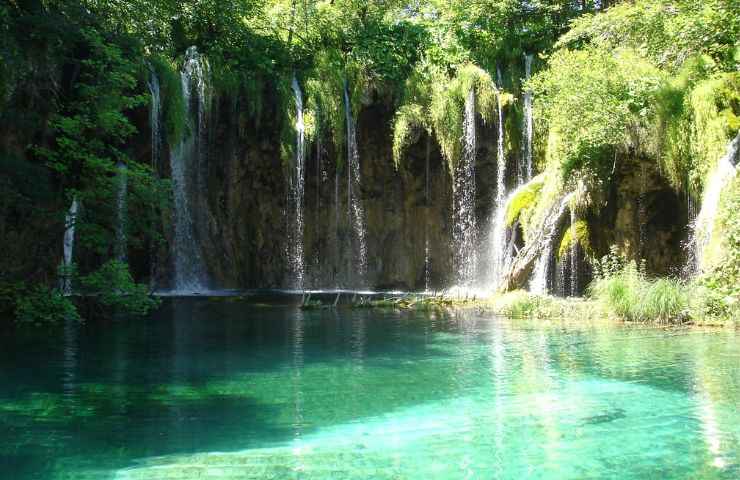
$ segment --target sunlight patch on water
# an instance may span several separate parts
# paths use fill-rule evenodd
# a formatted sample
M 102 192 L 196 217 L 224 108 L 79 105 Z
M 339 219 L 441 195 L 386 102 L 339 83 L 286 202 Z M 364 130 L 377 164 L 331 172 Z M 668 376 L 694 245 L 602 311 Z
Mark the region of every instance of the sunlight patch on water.
M 607 475 L 614 460 L 622 463 L 624 478 L 680 470 L 688 460 L 677 455 L 668 465 L 665 456 L 655 456 L 655 463 L 629 465 L 629 457 L 638 458 L 650 450 L 659 452 L 684 442 L 697 426 L 697 419 L 691 416 L 692 400 L 683 394 L 627 382 L 588 380 L 565 384 L 551 391 L 508 396 L 493 402 L 489 391 L 483 389 L 470 396 L 416 406 L 362 420 L 325 428 L 285 444 L 234 452 L 210 452 L 145 459 L 137 466 L 116 471 L 113 478 L 117 480 L 207 478 L 220 479 L 243 478 L 285 478 L 299 474 L 301 478 L 458 478 L 471 474 L 490 474 L 496 471 L 500 477 L 580 478 Z M 708 460 L 716 468 L 728 467 L 716 464 L 717 446 L 713 445 Z M 503 445 L 507 451 L 502 455 L 494 455 L 494 451 Z

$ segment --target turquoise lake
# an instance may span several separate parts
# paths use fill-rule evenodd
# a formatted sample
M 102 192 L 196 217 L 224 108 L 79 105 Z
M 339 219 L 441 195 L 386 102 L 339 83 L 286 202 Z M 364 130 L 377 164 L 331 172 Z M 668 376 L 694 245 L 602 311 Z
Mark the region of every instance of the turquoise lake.
M 306 311 L 297 308 L 293 297 L 238 299 L 167 299 L 158 313 L 146 318 L 94 321 L 43 332 L 14 331 L 0 339 L 0 479 L 104 480 L 215 479 L 484 479 L 678 478 L 740 479 L 740 334 L 728 329 L 666 329 L 601 322 L 510 320 L 471 310 L 449 313 L 380 311 L 343 308 Z

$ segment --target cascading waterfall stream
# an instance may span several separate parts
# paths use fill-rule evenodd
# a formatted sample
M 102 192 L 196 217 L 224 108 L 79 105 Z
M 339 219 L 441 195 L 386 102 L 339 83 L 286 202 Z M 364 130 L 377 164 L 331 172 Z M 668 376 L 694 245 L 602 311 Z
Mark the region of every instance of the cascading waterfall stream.
M 60 290 L 65 295 L 72 295 L 71 273 L 70 270 L 73 264 L 74 252 L 75 234 L 77 218 L 79 211 L 79 204 L 78 199 L 74 198 L 65 218 L 65 230 L 63 238 L 63 247 L 62 270 L 60 278 Z
M 701 207 L 693 226 L 690 245 L 692 251 L 693 269 L 693 274 L 701 274 L 705 268 L 705 249 L 710 245 L 714 231 L 714 226 L 719 206 L 722 191 L 737 173 L 736 167 L 740 156 L 740 133 L 735 137 L 729 144 L 725 155 L 721 158 L 706 184 L 702 198 Z
M 558 260 L 555 265 L 556 269 L 555 274 L 555 285 L 553 289 L 553 292 L 562 297 L 568 297 L 570 292 L 569 291 L 569 286 L 566 281 L 566 271 L 568 267 L 570 253 L 567 258 L 561 258 L 559 262 Z
M 206 62 L 194 46 L 187 49 L 185 61 L 181 73 L 181 81 L 184 109 L 183 116 L 186 123 L 186 131 L 178 145 L 173 148 L 170 157 L 174 203 L 174 232 L 172 250 L 174 269 L 173 290 L 182 293 L 202 292 L 207 289 L 207 278 L 205 264 L 195 235 L 194 218 L 191 202 L 198 192 L 197 170 L 205 136 L 207 109 L 210 103 L 207 97 L 207 79 L 208 67 Z M 196 112 L 192 111 L 193 102 L 197 105 Z
M 150 92 L 151 98 L 149 115 L 150 119 L 151 139 L 151 165 L 154 171 L 155 175 L 159 175 L 163 140 L 161 124 L 162 114 L 161 92 L 159 79 L 153 67 L 149 64 L 149 68 L 150 74 L 147 80 L 147 84 Z M 155 251 L 155 247 L 151 247 L 150 256 L 151 260 L 150 265 L 150 289 L 154 291 L 157 275 L 157 256 Z
M 149 117 L 150 117 L 151 141 L 151 164 L 155 172 L 158 172 L 159 168 L 162 146 L 161 113 L 161 93 L 159 80 L 155 70 L 149 64 L 150 73 L 147 82 L 151 97 Z
M 503 90 L 503 84 L 501 72 L 497 67 L 497 82 L 498 135 L 497 144 L 497 185 L 490 234 L 490 244 L 488 250 L 488 261 L 491 272 L 487 282 L 492 290 L 498 288 L 503 271 L 508 263 L 507 257 L 511 252 L 507 245 L 507 229 L 505 217 L 506 208 L 508 201 L 506 189 L 506 162 L 504 148 L 504 141 L 503 108 L 501 94 Z
M 348 271 L 350 275 L 357 273 L 354 281 L 358 286 L 364 286 L 367 269 L 367 253 L 365 216 L 360 197 L 361 179 L 359 156 L 354 119 L 352 113 L 348 84 L 345 80 L 344 89 L 344 100 L 347 134 L 347 185 L 348 219 L 352 228 L 355 244 L 349 259 Z M 354 256 L 354 267 L 352 264 Z
M 317 124 L 315 142 L 315 165 L 316 169 L 315 176 L 315 205 L 314 212 L 315 216 L 314 221 L 315 228 L 318 229 L 322 218 L 327 212 L 322 211 L 321 197 L 322 185 L 328 181 L 328 175 L 323 160 L 323 145 L 321 133 L 321 128 Z M 322 268 L 326 253 L 319 244 L 315 250 L 314 265 L 312 277 L 313 284 L 317 285 L 326 284 L 326 277 Z M 319 112 L 316 113 L 317 122 L 321 117 Z
M 289 243 L 288 247 L 291 278 L 294 287 L 300 289 L 304 288 L 304 281 L 305 273 L 303 236 L 304 228 L 304 211 L 303 207 L 305 188 L 305 180 L 304 176 L 305 166 L 305 129 L 303 111 L 303 95 L 298 80 L 294 77 L 291 85 L 295 100 L 296 116 L 295 128 L 296 132 L 295 172 L 291 179 L 290 198 L 292 205 L 292 224 L 289 236 Z
M 574 297 L 578 296 L 578 276 L 579 272 L 578 243 L 576 232 L 575 232 L 577 220 L 576 209 L 571 206 L 570 211 L 570 220 L 571 242 L 569 246 L 570 266 L 570 296 Z
M 475 183 L 476 131 L 475 119 L 476 111 L 475 103 L 476 103 L 475 91 L 471 89 L 466 98 L 463 128 L 464 132 L 463 143 L 463 155 L 454 172 L 453 205 L 453 246 L 454 264 L 456 269 L 458 285 L 462 287 L 470 287 L 474 280 L 477 269 L 477 254 L 476 249 L 477 233 L 475 207 L 476 187 Z
M 430 292 L 430 287 L 431 268 L 430 261 L 430 250 L 429 227 L 430 218 L 429 217 L 429 211 L 431 198 L 430 183 L 430 166 L 431 144 L 431 136 L 427 135 L 425 157 L 425 179 L 424 188 L 425 210 L 425 215 L 424 232 L 425 242 L 424 253 L 425 257 L 424 262 L 424 278 L 425 292 Z
M 532 149 L 533 137 L 533 92 L 527 88 L 524 93 L 524 125 L 525 141 L 523 145 L 523 157 L 524 161 L 519 173 L 519 185 L 531 180 L 533 173 L 533 167 L 532 163 L 533 155 Z M 525 54 L 525 81 L 529 80 L 531 76 L 531 70 L 533 58 L 533 54 Z
M 520 186 L 508 195 L 502 202 L 497 205 L 493 215 L 491 242 L 489 252 L 490 258 L 491 276 L 489 280 L 489 289 L 495 291 L 500 287 L 504 276 L 508 270 L 513 260 L 515 251 L 513 233 L 510 239 L 509 230 L 506 221 L 506 213 L 512 200 L 519 194 L 521 190 L 527 187 L 527 183 Z
M 505 179 L 506 175 L 506 162 L 504 148 L 504 133 L 502 97 L 503 85 L 501 71 L 497 67 L 497 77 L 498 81 L 497 90 L 498 131 L 497 158 L 497 179 L 496 202 L 497 209 L 501 206 L 505 199 L 506 193 Z
M 541 253 L 537 258 L 530 283 L 529 292 L 536 294 L 548 294 L 548 282 L 549 272 L 553 249 L 553 245 L 558 229 L 558 225 L 574 194 L 570 193 L 564 197 L 557 205 L 557 210 L 553 210 L 554 215 L 548 215 L 543 228 L 544 238 L 541 243 L 542 247 Z
M 646 249 L 647 237 L 648 214 L 647 195 L 647 169 L 645 163 L 642 163 L 640 177 L 640 189 L 637 201 L 637 212 L 638 234 L 637 254 L 640 259 L 646 258 L 644 254 Z
M 335 285 L 338 289 L 341 285 L 341 279 L 339 275 L 339 266 L 341 262 L 341 252 L 339 236 L 340 214 L 340 197 L 339 190 L 340 176 L 338 167 L 335 163 L 334 194 L 334 214 L 333 237 L 334 264 L 336 269 L 333 273 Z
M 116 215 L 117 217 L 116 232 L 115 257 L 120 261 L 124 263 L 127 259 L 127 210 L 128 170 L 126 164 L 119 161 L 116 167 L 117 171 L 117 178 L 118 188 L 116 196 Z

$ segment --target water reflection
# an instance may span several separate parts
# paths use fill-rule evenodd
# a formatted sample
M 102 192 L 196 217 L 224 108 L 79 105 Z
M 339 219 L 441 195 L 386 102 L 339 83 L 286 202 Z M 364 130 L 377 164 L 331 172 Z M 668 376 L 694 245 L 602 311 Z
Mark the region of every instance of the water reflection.
M 242 301 L 185 299 L 170 302 L 154 318 L 65 326 L 58 345 L 40 340 L 0 341 L 0 441 L 0 478 L 104 479 L 215 478 L 523 478 L 593 478 L 619 471 L 622 478 L 739 477 L 740 423 L 736 407 L 740 399 L 740 349 L 735 332 L 627 328 L 606 324 L 577 324 L 499 319 L 476 313 L 402 312 L 341 309 L 305 311 L 283 304 L 267 305 Z

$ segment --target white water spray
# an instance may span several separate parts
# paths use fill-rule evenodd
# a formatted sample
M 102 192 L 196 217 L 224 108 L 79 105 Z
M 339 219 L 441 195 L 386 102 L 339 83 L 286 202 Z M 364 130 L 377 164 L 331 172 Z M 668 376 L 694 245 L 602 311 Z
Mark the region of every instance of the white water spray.
M 354 119 L 352 115 L 350 95 L 347 82 L 344 84 L 344 100 L 347 134 L 347 184 L 348 218 L 353 231 L 355 244 L 350 259 L 349 274 L 356 273 L 355 282 L 359 286 L 364 286 L 367 269 L 367 254 L 365 216 L 360 197 L 361 179 L 359 156 Z M 354 267 L 351 263 L 353 259 L 354 256 Z
M 425 257 L 424 262 L 424 278 L 425 292 L 430 291 L 430 280 L 431 276 L 430 253 L 429 224 L 430 221 L 429 212 L 431 198 L 430 185 L 430 165 L 431 143 L 431 136 L 428 135 L 426 143 L 425 162 L 425 182 L 424 187 L 425 209 L 425 219 L 424 230 L 425 242 L 424 253 Z
M 62 266 L 63 270 L 60 280 L 60 289 L 64 295 L 71 295 L 72 289 L 70 274 L 70 270 L 73 262 L 76 223 L 79 210 L 79 204 L 78 199 L 74 198 L 65 218 L 65 230 L 63 240 L 63 251 Z
M 296 112 L 296 121 L 295 125 L 296 135 L 296 147 L 294 175 L 291 179 L 290 198 L 292 205 L 292 224 L 289 237 L 289 261 L 293 286 L 298 289 L 303 289 L 305 273 L 303 236 L 304 228 L 304 211 L 303 207 L 305 188 L 305 180 L 304 176 L 305 166 L 305 129 L 303 111 L 303 96 L 298 80 L 294 77 L 291 85 L 294 96 Z
M 506 176 L 506 162 L 504 148 L 504 122 L 502 100 L 503 84 L 501 72 L 497 67 L 497 80 L 498 78 L 497 95 L 498 125 L 497 165 L 497 179 L 496 202 L 497 208 L 504 202 L 506 194 L 505 178 Z
M 476 187 L 475 182 L 476 137 L 475 119 L 476 111 L 475 104 L 476 100 L 474 90 L 471 89 L 466 98 L 463 128 L 464 132 L 463 143 L 463 155 L 454 172 L 453 205 L 453 253 L 454 263 L 457 273 L 457 279 L 459 287 L 470 287 L 475 278 L 478 258 L 476 250 L 477 232 L 475 208 Z
M 159 168 L 162 146 L 161 115 L 161 97 L 160 84 L 156 73 L 150 64 L 150 74 L 148 78 L 147 83 L 151 95 L 150 110 L 151 146 L 151 158 L 152 168 L 157 172 Z
M 514 231 L 509 235 L 509 226 L 507 225 L 506 214 L 512 200 L 524 189 L 528 187 L 528 183 L 520 186 L 512 192 L 501 202 L 497 204 L 494 211 L 490 241 L 489 256 L 489 263 L 491 270 L 491 275 L 489 279 L 489 288 L 494 291 L 500 287 L 504 277 L 513 262 L 515 254 L 514 237 Z
M 117 171 L 117 178 L 118 188 L 116 196 L 116 216 L 117 218 L 116 231 L 115 255 L 118 261 L 125 262 L 127 259 L 127 212 L 128 178 L 128 170 L 126 164 L 119 161 L 116 167 Z
M 161 127 L 162 109 L 160 84 L 157 74 L 151 64 L 148 64 L 150 72 L 147 82 L 151 97 L 149 114 L 150 118 L 151 140 L 151 165 L 154 171 L 155 175 L 159 176 L 163 140 Z M 154 247 L 150 247 L 150 287 L 153 291 L 157 275 L 157 255 Z
M 194 219 L 191 201 L 198 192 L 198 169 L 201 155 L 204 145 L 207 110 L 210 104 L 208 97 L 207 86 L 209 68 L 207 63 L 194 46 L 187 49 L 185 61 L 181 73 L 181 82 L 186 130 L 179 144 L 173 148 L 170 157 L 174 203 L 174 233 L 172 251 L 174 269 L 173 290 L 183 293 L 203 292 L 207 287 L 207 274 L 201 251 L 195 236 Z M 196 101 L 196 112 L 192 112 L 193 94 Z
M 542 250 L 536 261 L 529 287 L 529 292 L 537 294 L 548 294 L 548 282 L 549 272 L 553 249 L 553 243 L 557 233 L 559 224 L 571 199 L 574 194 L 570 193 L 561 199 L 561 200 L 550 213 L 545 220 L 543 228 L 544 236 L 541 242 Z
M 533 136 L 533 92 L 527 88 L 524 93 L 524 125 L 525 141 L 523 145 L 523 157 L 524 161 L 519 173 L 519 184 L 525 183 L 531 179 L 533 174 L 533 168 L 532 164 L 533 154 L 532 150 Z M 531 76 L 531 70 L 533 58 L 533 54 L 525 54 L 525 81 L 529 80 Z
M 706 184 L 702 198 L 701 207 L 693 226 L 690 244 L 693 259 L 693 274 L 699 274 L 705 270 L 705 250 L 711 243 L 722 191 L 736 175 L 736 166 L 740 152 L 740 132 L 729 145 L 725 155 L 721 158 Z
M 579 270 L 578 247 L 578 239 L 576 229 L 577 220 L 576 209 L 571 206 L 570 211 L 571 214 L 570 219 L 571 242 L 569 246 L 570 264 L 570 296 L 575 298 L 578 294 L 578 280 Z

